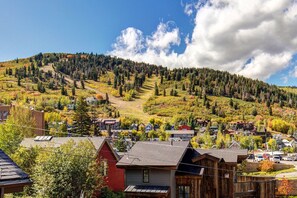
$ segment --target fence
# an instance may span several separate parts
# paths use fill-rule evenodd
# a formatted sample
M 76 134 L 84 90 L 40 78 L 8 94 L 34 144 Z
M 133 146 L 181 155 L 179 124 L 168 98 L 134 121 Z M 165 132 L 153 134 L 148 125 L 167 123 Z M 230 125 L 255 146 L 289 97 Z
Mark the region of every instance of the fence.
M 243 176 L 239 176 L 234 184 L 234 198 L 274 198 L 275 196 L 276 182 L 273 177 L 261 177 Z

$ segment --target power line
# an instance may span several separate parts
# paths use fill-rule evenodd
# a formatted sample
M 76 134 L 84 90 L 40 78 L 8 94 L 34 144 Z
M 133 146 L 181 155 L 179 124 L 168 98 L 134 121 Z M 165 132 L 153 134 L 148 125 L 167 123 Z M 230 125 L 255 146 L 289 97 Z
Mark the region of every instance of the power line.
M 182 146 L 166 144 L 158 143 L 154 141 L 155 142 L 146 142 L 142 141 L 143 144 L 149 144 L 154 145 L 167 146 L 172 148 L 173 147 L 177 147 L 187 149 L 194 149 L 193 147 L 189 146 Z M 37 129 L 39 128 L 23 126 L 15 124 L 9 124 L 5 123 L 5 124 L 15 126 L 27 128 L 33 129 Z M 181 162 L 180 163 L 180 164 L 192 166 L 203 167 L 199 165 L 192 164 Z M 157 160 L 165 162 L 171 162 L 173 161 L 167 161 L 159 159 L 149 158 L 147 159 Z M 66 134 L 77 135 L 81 135 L 79 134 L 63 132 Z M 137 157 L 141 157 L 143 156 L 132 155 L 134 154 L 128 154 L 128 155 Z M 225 169 L 218 169 L 220 170 L 231 171 L 233 170 Z M 236 153 L 236 151 L 228 150 L 228 152 L 232 152 Z M 213 168 L 211 167 L 203 166 L 205 167 L 203 168 Z M 119 140 L 117 141 L 122 141 L 127 142 L 126 140 Z M 105 139 L 112 139 L 108 137 L 106 138 L 105 136 Z M 49 130 L 43 129 L 46 131 L 51 131 Z M 83 136 L 86 137 L 91 137 L 89 136 Z M 58 144 L 60 143 L 56 143 L 54 144 Z M 69 138 L 71 138 L 70 136 Z

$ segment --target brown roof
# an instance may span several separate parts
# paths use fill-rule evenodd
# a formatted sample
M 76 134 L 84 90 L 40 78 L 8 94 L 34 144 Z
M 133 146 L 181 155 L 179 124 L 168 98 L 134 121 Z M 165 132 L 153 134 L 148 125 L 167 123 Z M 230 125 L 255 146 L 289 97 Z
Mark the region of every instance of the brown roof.
M 0 187 L 10 186 L 15 185 L 21 186 L 28 185 L 32 183 L 30 180 L 28 175 L 24 172 L 1 150 L 0 151 Z
M 238 162 L 238 157 L 241 156 L 247 156 L 247 150 L 245 149 L 234 149 L 236 150 L 228 149 L 196 149 L 197 153 L 198 151 L 198 156 L 205 154 L 207 154 L 216 158 L 220 160 L 224 160 L 225 162 L 236 163 Z
M 189 145 L 189 141 L 175 141 L 171 142 L 167 141 L 163 142 L 155 141 L 157 142 L 151 141 L 138 141 L 132 148 L 132 149 L 125 154 L 117 164 L 117 166 L 161 166 L 176 167 L 184 155 L 186 150 Z

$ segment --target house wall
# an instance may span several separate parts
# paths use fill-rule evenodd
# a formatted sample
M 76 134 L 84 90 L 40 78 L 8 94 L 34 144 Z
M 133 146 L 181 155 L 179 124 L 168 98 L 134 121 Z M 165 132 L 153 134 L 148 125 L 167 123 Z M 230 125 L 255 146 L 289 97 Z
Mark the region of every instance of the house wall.
M 107 160 L 108 168 L 107 172 L 107 176 L 105 178 L 105 182 L 108 187 L 113 191 L 123 191 L 125 186 L 124 171 L 124 169 L 117 168 L 116 166 L 117 160 L 107 143 L 105 142 L 98 154 L 99 161 L 100 160 Z
M 179 126 L 178 129 L 179 130 L 191 130 L 191 127 L 186 125 L 181 125 L 183 126 Z
M 149 183 L 143 183 L 143 169 L 139 169 L 141 168 L 137 169 L 126 169 L 126 186 L 131 185 L 152 185 L 167 186 L 171 186 L 171 171 L 169 170 L 154 169 L 149 169 Z
M 175 175 L 176 171 L 175 170 L 171 170 L 170 173 L 171 189 L 170 187 L 171 191 L 171 193 L 170 191 L 171 198 L 175 198 L 176 196 L 176 182 Z
M 34 131 L 35 135 L 41 136 L 45 134 L 44 131 L 45 127 L 44 112 L 40 111 L 32 110 L 32 115 L 34 118 L 36 122 L 36 124 L 35 128 L 38 128 Z M 0 112 L 2 112 L 0 116 L 0 122 L 3 121 L 4 121 L 8 118 L 4 118 L 3 116 L 1 116 L 3 112 L 7 112 L 9 113 L 12 106 L 8 105 L 0 105 Z

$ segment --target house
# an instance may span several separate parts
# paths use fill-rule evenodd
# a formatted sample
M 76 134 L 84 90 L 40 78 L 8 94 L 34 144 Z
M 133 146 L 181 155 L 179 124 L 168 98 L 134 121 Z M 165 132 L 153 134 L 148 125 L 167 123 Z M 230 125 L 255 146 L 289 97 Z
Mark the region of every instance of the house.
M 205 198 L 228 197 L 233 197 L 234 189 L 233 189 L 235 177 L 235 173 L 237 166 L 237 164 L 242 162 L 243 160 L 247 158 L 247 150 L 242 150 L 238 149 L 234 150 L 228 149 L 196 149 L 195 155 L 192 160 L 195 164 L 205 168 L 204 169 L 203 177 L 201 182 L 202 184 L 200 190 L 202 196 L 201 197 Z
M 144 142 L 138 141 L 127 154 L 123 156 L 117 164 L 117 167 L 125 169 L 125 184 L 126 188 L 125 191 L 126 197 L 171 197 L 175 198 L 179 187 L 176 184 L 176 175 L 179 169 L 179 166 L 185 155 L 187 150 L 190 146 L 189 142 Z M 200 173 L 201 169 L 197 168 L 196 172 L 197 176 L 201 179 Z M 185 187 L 183 185 L 182 191 Z
M 154 130 L 154 126 L 150 123 L 146 125 L 145 128 L 145 132 L 150 132 L 148 131 Z
M 0 197 L 3 198 L 5 193 L 11 193 L 22 192 L 24 187 L 30 185 L 32 185 L 32 182 L 27 174 L 20 169 L 9 157 L 10 156 L 6 155 L 0 148 Z
M 98 130 L 108 130 L 110 127 L 110 130 L 120 130 L 121 123 L 119 119 L 102 119 L 100 118 L 95 121 L 95 122 L 98 128 Z
M 36 124 L 35 128 L 37 128 L 34 131 L 35 135 L 44 135 L 45 133 L 45 124 L 44 113 L 43 111 L 39 111 L 32 109 L 31 110 L 32 115 L 35 120 Z M 5 122 L 8 117 L 10 110 L 12 107 L 15 108 L 23 108 L 21 107 L 9 105 L 0 105 L 0 123 L 3 122 Z
M 127 154 L 125 154 L 117 164 L 117 167 L 125 169 L 125 194 L 127 198 L 146 197 L 169 197 L 173 198 L 178 197 L 204 198 L 227 197 L 233 197 L 233 186 L 236 168 L 238 163 L 242 162 L 247 156 L 247 150 L 236 150 L 226 149 L 222 150 L 216 149 L 193 149 L 188 142 L 183 141 L 181 142 L 137 142 Z
M 238 141 L 232 140 L 231 145 L 230 143 L 229 149 L 240 149 L 241 147 L 240 143 Z
M 193 138 L 195 134 L 194 130 L 166 130 L 165 132 L 169 134 L 170 134 L 170 138 L 178 138 L 184 141 L 188 141 L 191 140 L 192 136 Z
M 191 130 L 191 127 L 187 125 L 182 125 L 178 127 L 178 130 Z
M 68 104 L 67 107 L 68 110 L 75 110 L 76 106 L 74 103 L 70 103 L 72 104 Z
M 85 100 L 88 105 L 97 105 L 98 103 L 98 99 L 96 97 L 92 96 L 91 97 L 87 97 Z
M 81 141 L 85 141 L 85 140 L 89 141 L 93 144 L 97 151 L 97 159 L 99 164 L 100 162 L 104 169 L 102 173 L 104 175 L 105 183 L 110 190 L 115 191 L 124 191 L 124 171 L 116 167 L 116 164 L 120 159 L 106 138 L 98 137 L 62 137 L 42 136 L 38 136 L 35 138 L 26 138 L 21 142 L 21 146 L 28 147 L 40 146 L 41 147 L 55 147 L 53 148 L 59 147 L 64 144 L 70 140 L 72 140 L 77 143 Z
M 131 131 L 132 130 L 134 130 L 138 131 L 138 124 L 134 123 L 130 126 Z
M 210 124 L 210 120 L 197 119 L 196 121 L 196 125 L 199 127 L 207 127 L 208 125 L 209 122 Z

